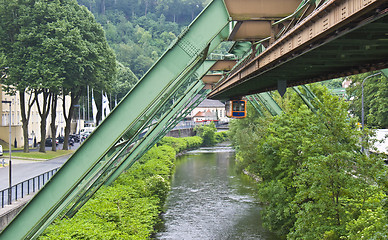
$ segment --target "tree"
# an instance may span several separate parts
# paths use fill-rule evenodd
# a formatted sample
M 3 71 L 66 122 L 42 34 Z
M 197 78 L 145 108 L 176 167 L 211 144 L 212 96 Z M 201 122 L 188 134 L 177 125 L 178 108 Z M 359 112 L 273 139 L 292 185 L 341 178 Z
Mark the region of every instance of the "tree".
M 19 91 L 20 99 L 20 106 L 22 121 L 24 144 L 24 152 L 29 152 L 28 137 L 28 124 L 32 105 L 35 101 L 35 98 L 32 98 L 33 94 L 34 84 L 33 79 L 29 78 L 30 71 L 35 71 L 35 69 L 28 69 L 32 64 L 29 65 L 29 59 L 31 56 L 29 46 L 21 44 L 21 40 L 18 36 L 22 34 L 22 29 L 25 23 L 30 21 L 27 16 L 28 10 L 27 6 L 30 1 L 2 0 L 0 2 L 1 7 L 0 10 L 0 51 L 5 56 L 4 63 L 9 68 L 8 71 L 7 78 L 2 78 L 3 89 L 9 94 L 13 95 L 17 91 Z M 25 94 L 29 92 L 29 100 L 26 107 Z
M 290 239 L 341 239 L 351 235 L 353 239 L 360 239 L 364 236 L 371 236 L 375 237 L 384 236 L 386 224 L 377 224 L 377 221 L 387 219 L 384 213 L 384 203 L 387 199 L 387 170 L 383 166 L 382 158 L 376 155 L 366 156 L 360 152 L 360 140 L 361 132 L 354 127 L 355 119 L 349 118 L 347 111 L 348 107 L 346 103 L 329 94 L 328 91 L 318 85 L 314 85 L 313 90 L 321 102 L 315 102 L 319 109 L 317 114 L 313 114 L 302 102 L 296 94 L 292 92 L 287 93 L 281 105 L 285 113 L 276 117 L 263 129 L 253 127 L 249 129 L 258 133 L 249 133 L 248 137 L 255 136 L 252 141 L 256 142 L 255 147 L 238 138 L 234 138 L 234 143 L 238 145 L 237 150 L 246 152 L 237 154 L 242 166 L 255 172 L 263 180 L 259 184 L 258 193 L 260 198 L 266 205 L 262 214 L 264 225 Z M 231 124 L 232 132 L 243 131 L 247 128 L 246 124 Z M 374 142 L 367 142 L 364 147 L 368 149 L 372 148 Z M 237 126 L 238 130 L 232 129 Z
M 364 80 L 364 100 L 365 124 L 370 127 L 381 128 L 388 128 L 388 81 L 386 77 L 381 74 L 373 77 L 367 78 L 367 77 L 376 73 L 377 72 L 371 72 L 373 73 L 368 73 L 351 76 L 352 84 L 347 90 L 347 94 L 353 99 L 350 105 L 350 109 L 354 115 L 355 115 L 361 120 L 361 110 L 362 90 L 361 84 Z
M 70 125 L 73 115 L 74 107 L 78 102 L 80 98 L 86 91 L 86 86 L 89 86 L 97 90 L 102 88 L 106 91 L 110 91 L 112 83 L 116 76 L 116 63 L 115 56 L 112 49 L 108 45 L 101 25 L 97 23 L 92 14 L 84 7 L 80 6 L 73 0 L 62 1 L 64 15 L 69 23 L 68 27 L 64 29 L 62 41 L 64 46 L 72 51 L 63 56 L 64 70 L 63 76 L 65 80 L 62 86 L 63 95 L 70 94 L 70 101 L 69 112 L 66 112 L 66 107 L 63 103 L 64 118 L 66 123 L 65 132 L 64 149 L 68 149 L 68 139 L 70 132 Z
M 44 0 L 6 1 L 2 0 L 4 5 L 0 32 L 4 34 L 0 49 L 11 59 L 7 63 L 11 66 L 10 77 L 5 83 L 9 86 L 13 86 L 22 93 L 28 89 L 33 89 L 36 97 L 41 93 L 43 106 L 37 106 L 41 117 L 41 142 L 45 142 L 45 123 L 50 107 L 51 97 L 58 94 L 60 88 L 64 95 L 71 93 L 71 102 L 70 111 L 74 110 L 74 105 L 78 103 L 79 98 L 87 85 L 100 88 L 108 88 L 109 82 L 115 77 L 115 58 L 112 50 L 108 47 L 102 27 L 97 23 L 91 13 L 84 7 L 79 6 L 75 0 L 52 1 Z M 67 125 L 65 131 L 65 150 L 67 147 L 67 141 L 70 130 L 70 124 L 72 117 L 72 113 L 66 113 L 65 116 Z M 23 125 L 28 125 L 28 115 L 23 121 Z M 24 139 L 28 141 L 28 131 L 26 131 Z M 44 144 L 41 144 L 40 151 L 44 151 Z M 22 108 L 22 116 L 26 110 Z
M 196 126 L 194 130 L 196 132 L 197 136 L 200 136 L 203 140 L 203 146 L 212 146 L 216 144 L 216 139 L 215 134 L 217 130 L 215 126 L 214 122 L 209 123 L 211 124 L 206 125 Z
M 127 67 L 120 63 L 117 63 L 117 76 L 114 82 L 112 91 L 112 95 L 114 95 L 118 102 L 135 86 L 135 85 L 138 81 L 138 79 L 131 70 Z

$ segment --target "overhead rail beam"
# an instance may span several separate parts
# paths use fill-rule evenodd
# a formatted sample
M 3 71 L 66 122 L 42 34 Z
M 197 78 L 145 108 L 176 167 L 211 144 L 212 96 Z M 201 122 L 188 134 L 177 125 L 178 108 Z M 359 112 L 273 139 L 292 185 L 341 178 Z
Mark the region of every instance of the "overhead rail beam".
M 330 0 L 323 4 L 272 44 L 262 53 L 239 70 L 230 75 L 209 94 L 209 99 L 227 99 L 277 89 L 277 79 L 286 79 L 288 87 L 319 81 L 375 70 L 387 68 L 388 44 L 386 37 L 388 33 L 387 6 L 387 1 L 371 0 L 367 1 L 355 0 L 344 0 L 340 1 Z
M 124 139 L 136 139 L 136 135 L 141 134 L 142 130 L 151 124 L 148 120 L 157 116 L 156 111 L 167 103 L 174 93 L 173 89 L 183 85 L 182 81 L 192 74 L 195 70 L 199 68 L 209 52 L 213 51 L 217 45 L 228 37 L 229 33 L 228 25 L 229 15 L 222 0 L 213 0 L 194 21 L 178 38 L 132 90 L 90 136 L 47 184 L 3 231 L 0 235 L 0 239 L 36 239 L 45 228 L 50 223 L 76 199 L 78 204 L 85 201 L 74 197 L 79 193 L 93 185 L 95 181 L 113 166 L 115 160 L 119 161 L 120 157 L 111 158 L 112 155 L 119 156 L 126 148 L 117 148 Z

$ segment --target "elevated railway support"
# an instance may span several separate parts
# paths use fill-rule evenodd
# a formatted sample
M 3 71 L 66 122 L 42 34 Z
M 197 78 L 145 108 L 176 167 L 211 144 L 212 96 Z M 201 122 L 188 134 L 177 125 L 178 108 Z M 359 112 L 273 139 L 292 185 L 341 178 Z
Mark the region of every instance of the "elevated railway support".
M 211 92 L 209 97 L 215 99 L 227 99 L 276 89 L 278 82 L 286 81 L 288 86 L 302 84 L 387 67 L 388 46 L 387 35 L 387 0 L 381 0 L 238 0 L 213 0 L 182 34 L 172 43 L 163 55 L 64 165 L 60 170 L 30 202 L 0 235 L 0 240 L 19 239 L 36 239 L 45 228 L 58 217 L 73 216 L 84 203 L 104 184 L 109 184 L 115 180 L 121 172 L 127 169 L 183 118 Z M 239 60 L 219 62 L 205 60 L 221 42 L 227 40 L 236 41 L 231 51 Z M 257 102 L 271 108 L 272 114 L 281 114 L 281 108 L 272 102 L 270 94 L 263 93 L 253 98 Z M 197 93 L 201 96 L 193 100 Z
M 388 20 L 387 16 L 388 12 L 387 1 L 381 0 L 371 0 L 367 1 L 359 0 L 332 0 L 326 2 L 302 20 L 278 39 L 263 52 L 239 69 L 228 75 L 222 83 L 218 84 L 208 96 L 212 99 L 224 99 L 277 89 L 277 83 L 279 79 L 286 80 L 288 87 L 365 72 L 382 69 L 388 67 L 388 43 L 387 38 Z

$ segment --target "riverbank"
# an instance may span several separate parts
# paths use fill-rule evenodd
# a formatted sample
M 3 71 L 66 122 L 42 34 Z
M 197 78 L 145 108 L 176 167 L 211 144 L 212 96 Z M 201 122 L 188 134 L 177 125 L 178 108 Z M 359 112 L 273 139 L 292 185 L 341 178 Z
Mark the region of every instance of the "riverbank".
M 164 204 L 170 189 L 170 180 L 174 168 L 176 156 L 179 152 L 201 146 L 202 142 L 201 138 L 195 137 L 188 138 L 167 138 L 163 140 L 156 146 L 151 149 L 131 167 L 128 171 L 124 173 L 110 186 L 103 186 L 81 209 L 73 218 L 69 219 L 57 220 L 50 226 L 46 230 L 39 239 L 139 239 L 148 239 L 154 231 L 154 227 L 160 220 L 159 216 L 162 211 Z

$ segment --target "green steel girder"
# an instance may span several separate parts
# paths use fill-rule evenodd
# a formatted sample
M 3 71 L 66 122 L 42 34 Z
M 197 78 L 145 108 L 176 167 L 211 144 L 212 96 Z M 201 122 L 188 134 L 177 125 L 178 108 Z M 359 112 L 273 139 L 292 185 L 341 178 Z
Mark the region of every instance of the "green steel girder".
M 246 96 L 248 100 L 256 110 L 259 114 L 259 115 L 263 117 L 264 115 L 260 105 L 259 102 L 257 102 L 256 98 L 254 96 L 248 95 L 250 96 Z
M 254 97 L 256 97 L 260 102 L 270 113 L 273 116 L 279 115 L 283 113 L 283 111 L 277 103 L 272 97 L 270 93 L 268 92 L 262 92 L 264 93 L 255 94 Z
M 87 191 L 84 191 L 83 196 L 78 200 L 80 201 L 74 203 L 68 211 L 67 209 L 66 216 L 71 218 L 90 198 L 104 183 L 109 184 L 115 180 L 121 173 L 123 168 L 129 167 L 145 152 L 137 153 L 145 149 L 149 147 L 147 146 L 153 147 L 149 144 L 154 137 L 160 134 L 160 130 L 157 130 L 163 127 L 165 123 L 171 116 L 171 112 L 175 112 L 174 113 L 180 109 L 178 105 L 182 100 L 191 96 L 193 91 L 198 91 L 198 85 L 203 88 L 203 82 L 198 81 L 193 83 L 191 87 L 185 93 L 172 107 L 169 112 L 166 112 L 165 116 L 161 117 L 158 123 L 154 124 L 151 130 L 150 128 L 145 135 L 140 139 L 138 141 L 134 142 L 129 151 L 124 153 L 119 156 L 117 156 L 120 160 L 111 164 L 109 171 L 104 171 L 105 175 L 100 176 L 100 180 L 95 182 L 93 186 Z
M 380 70 L 385 77 L 388 78 L 388 68 Z
M 183 109 L 186 104 L 187 106 L 187 102 L 183 101 L 182 102 L 183 105 L 178 106 L 174 112 L 170 112 L 172 117 L 167 118 L 165 121 L 164 120 L 160 126 L 161 130 L 158 134 L 154 134 L 154 136 L 149 138 L 149 144 L 144 147 L 139 149 L 139 152 L 137 158 L 139 158 L 153 146 L 168 132 L 175 127 L 178 121 L 174 120 L 176 119 L 180 119 L 179 115 L 180 116 L 184 115 L 183 114 L 178 112 L 181 112 L 182 108 Z M 203 88 L 203 83 L 198 83 L 195 90 L 190 95 L 189 94 L 187 99 L 191 98 Z M 127 168 L 129 167 L 131 166 L 127 166 Z
M 312 111 L 316 114 L 318 109 L 313 105 L 313 102 L 319 102 L 319 100 L 315 95 L 307 86 L 303 85 L 299 86 L 304 90 L 304 92 L 300 91 L 298 87 L 296 86 L 291 88 L 301 97 L 301 98 L 304 102 L 310 109 Z
M 202 89 L 202 93 L 200 95 L 196 100 L 192 101 L 193 100 L 188 100 L 184 105 L 185 110 L 181 109 L 177 111 L 177 116 L 172 117 L 170 121 L 165 126 L 161 132 L 153 141 L 149 148 L 151 147 L 159 141 L 168 132 L 181 120 L 191 112 L 195 107 L 199 105 L 199 103 L 203 101 L 206 97 L 207 93 L 211 92 L 208 90 Z M 202 85 L 197 89 L 197 94 L 201 91 Z
M 154 134 L 160 134 L 160 131 L 154 130 L 166 124 L 164 119 L 170 117 L 170 112 L 175 112 L 180 110 L 178 103 L 182 101 L 182 99 L 188 98 L 194 93 L 198 92 L 203 86 L 202 81 L 198 81 L 211 67 L 216 61 L 205 61 L 195 74 L 192 75 L 198 76 L 195 81 L 190 81 L 190 86 L 183 85 L 185 90 L 178 97 L 173 99 L 175 103 L 172 105 L 168 104 L 168 109 L 163 109 L 163 116 L 160 116 L 156 121 L 158 122 L 147 125 L 146 129 L 142 129 L 141 132 L 148 130 L 147 133 L 135 142 L 128 142 L 126 145 L 126 151 L 120 155 L 116 155 L 114 160 L 104 171 L 104 175 L 101 175 L 98 180 L 95 181 L 93 185 L 84 190 L 82 193 L 78 194 L 78 198 L 66 212 L 66 216 L 70 217 L 74 215 L 78 210 L 100 187 L 103 183 L 109 184 L 120 175 L 122 171 L 120 165 L 126 165 L 126 162 L 130 162 L 127 165 L 131 166 L 138 158 L 137 155 L 133 158 L 133 152 L 138 148 L 140 144 L 145 144 L 142 142 L 151 142 L 147 140 L 154 137 L 148 135 L 152 132 Z M 180 92 L 177 88 L 175 92 Z M 146 145 L 143 149 L 148 147 Z M 188 77 L 189 79 L 194 77 Z M 120 159 L 117 162 L 116 159 Z
M 119 154 L 113 156 L 110 160 L 108 164 L 101 166 L 102 168 L 97 170 L 100 174 L 90 176 L 94 180 L 88 179 L 83 180 L 89 183 L 83 189 L 73 193 L 73 200 L 67 205 L 71 205 L 70 210 L 66 211 L 71 213 L 66 216 L 71 216 L 75 213 L 75 209 L 79 209 L 99 188 L 109 176 L 113 172 L 115 171 L 115 166 L 119 165 L 125 158 L 124 156 L 129 154 L 133 149 L 133 145 L 136 141 L 140 141 L 139 134 L 152 126 L 156 126 L 152 122 L 158 120 L 153 118 L 161 112 L 159 111 L 167 111 L 165 105 L 169 106 L 170 99 L 169 96 L 174 96 L 174 93 L 179 91 L 180 88 L 187 88 L 186 84 L 183 83 L 176 87 L 172 92 L 165 93 L 161 102 L 160 100 L 157 105 L 150 110 L 146 120 L 142 121 L 142 126 L 136 133 L 131 136 L 131 140 L 124 145 L 120 145 L 121 150 Z M 190 82 L 192 83 L 195 81 L 187 81 L 191 78 L 185 78 L 187 79 L 181 82 Z M 161 104 L 165 104 L 163 105 L 160 107 Z
M 123 100 L 100 125 L 46 185 L 28 204 L 0 235 L 0 239 L 34 239 L 63 211 L 80 189 L 93 183 L 93 179 L 99 176 L 107 164 L 112 163 L 112 159 L 119 159 L 108 157 L 107 153 L 117 155 L 123 148 L 119 150 L 115 147 L 124 138 L 131 139 L 144 124 L 139 124 L 153 113 L 146 110 L 152 108 L 154 109 L 161 105 L 159 99 L 165 99 L 163 94 L 171 91 L 167 90 L 173 88 L 180 84 L 175 81 L 178 77 L 182 79 L 203 62 L 208 50 L 214 47 L 220 41 L 227 38 L 227 25 L 229 21 L 229 16 L 222 0 L 214 0 L 195 20 L 189 27 L 167 51 Z

